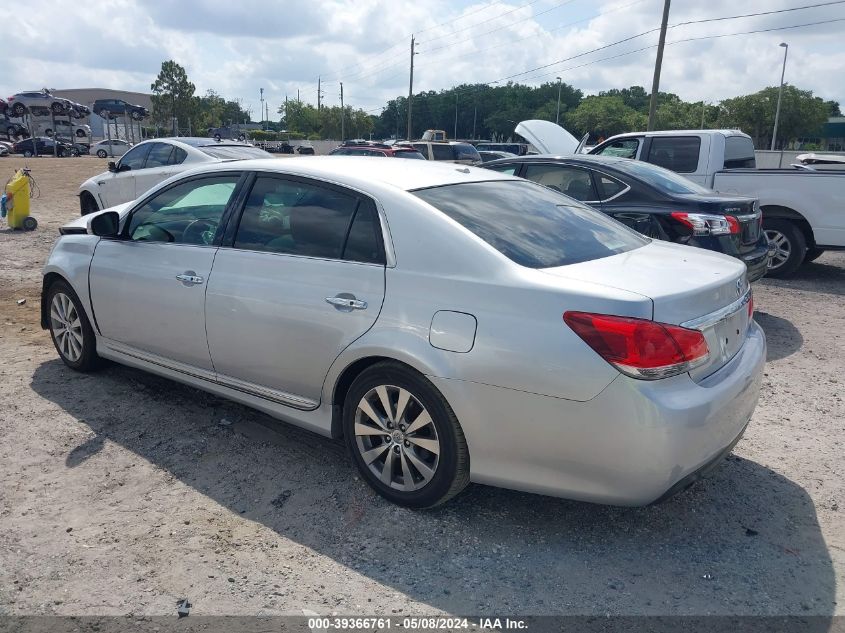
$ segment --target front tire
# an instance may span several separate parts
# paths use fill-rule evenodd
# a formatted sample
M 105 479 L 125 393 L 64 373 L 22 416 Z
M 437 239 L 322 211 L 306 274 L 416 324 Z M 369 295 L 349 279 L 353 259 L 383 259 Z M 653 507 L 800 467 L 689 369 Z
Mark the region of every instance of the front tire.
M 99 361 L 99 357 L 96 352 L 96 341 L 94 333 L 86 314 L 77 295 L 65 281 L 56 281 L 50 287 L 46 296 L 46 300 L 49 312 L 48 321 L 51 338 L 62 361 L 69 367 L 77 371 L 86 372 L 95 369 Z
M 452 409 L 437 389 L 422 375 L 399 363 L 383 362 L 368 368 L 355 379 L 346 396 L 343 413 L 343 424 L 346 443 L 361 475 L 374 490 L 391 502 L 413 508 L 430 508 L 444 503 L 464 489 L 469 482 L 469 454 L 464 434 Z
M 33 156 L 33 152 L 30 150 L 24 150 L 23 154 L 24 156 L 24 157 L 28 158 Z
M 96 153 L 99 158 L 104 159 L 108 156 L 107 152 L 105 150 L 101 149 L 96 151 Z
M 803 262 L 808 263 L 814 261 L 826 251 L 817 247 L 812 247 L 807 249 Z
M 764 219 L 764 231 L 770 243 L 774 244 L 776 248 L 775 255 L 769 260 L 767 277 L 779 278 L 789 276 L 799 268 L 803 262 L 807 248 L 804 234 L 796 224 L 789 220 L 776 218 L 770 219 Z

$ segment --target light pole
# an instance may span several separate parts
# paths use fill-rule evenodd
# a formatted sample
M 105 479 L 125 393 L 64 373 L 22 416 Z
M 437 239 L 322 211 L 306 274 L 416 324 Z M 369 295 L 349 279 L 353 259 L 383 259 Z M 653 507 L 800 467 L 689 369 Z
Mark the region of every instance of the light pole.
M 771 145 L 771 150 L 774 151 L 776 146 L 776 139 L 779 120 L 784 79 L 786 62 L 788 50 L 788 43 L 782 42 L 779 46 L 784 48 L 784 56 L 778 98 Z
M 556 118 L 556 124 L 560 125 L 559 124 L 560 107 L 561 95 L 561 77 L 557 77 L 558 87 L 557 109 Z
M 264 112 L 264 101 L 263 96 L 264 88 L 260 88 L 260 103 L 261 105 L 260 114 L 263 120 Z M 264 123 L 262 119 L 261 124 L 261 128 L 263 131 L 264 127 Z

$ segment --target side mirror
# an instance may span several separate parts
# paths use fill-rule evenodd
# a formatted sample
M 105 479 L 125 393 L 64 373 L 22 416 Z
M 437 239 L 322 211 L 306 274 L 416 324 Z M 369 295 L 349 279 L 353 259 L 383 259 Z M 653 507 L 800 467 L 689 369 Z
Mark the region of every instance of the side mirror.
M 108 170 L 111 172 L 117 172 L 117 167 L 115 162 L 113 161 L 109 161 L 108 164 Z
M 119 214 L 114 211 L 107 211 L 93 216 L 88 222 L 88 233 L 101 237 L 116 237 L 119 232 Z

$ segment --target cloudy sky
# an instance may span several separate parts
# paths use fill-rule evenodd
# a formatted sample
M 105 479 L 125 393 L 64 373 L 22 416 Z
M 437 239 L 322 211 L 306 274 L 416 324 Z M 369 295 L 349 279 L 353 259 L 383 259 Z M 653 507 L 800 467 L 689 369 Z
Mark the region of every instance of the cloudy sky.
M 325 104 L 339 103 L 339 81 L 344 83 L 345 103 L 377 113 L 388 98 L 407 93 L 410 35 L 417 35 L 415 91 L 447 88 L 461 83 L 517 81 L 532 84 L 561 79 L 589 93 L 636 84 L 650 87 L 663 0 L 239 0 L 106 0 L 68 10 L 65 2 L 31 0 L 24 11 L 15 11 L 15 26 L 4 30 L 0 95 L 45 87 L 59 89 L 96 87 L 148 91 L 164 59 L 174 59 L 185 67 L 199 94 L 211 88 L 229 98 L 241 98 L 258 119 L 259 88 L 263 87 L 272 111 L 287 97 L 316 103 L 317 77 L 322 75 Z M 714 101 L 778 84 L 783 56 L 782 41 L 790 43 L 785 80 L 826 98 L 845 102 L 845 1 L 815 0 L 672 0 L 661 87 L 686 99 Z M 711 20 L 761 12 L 769 15 Z M 798 28 L 748 33 L 811 24 Z

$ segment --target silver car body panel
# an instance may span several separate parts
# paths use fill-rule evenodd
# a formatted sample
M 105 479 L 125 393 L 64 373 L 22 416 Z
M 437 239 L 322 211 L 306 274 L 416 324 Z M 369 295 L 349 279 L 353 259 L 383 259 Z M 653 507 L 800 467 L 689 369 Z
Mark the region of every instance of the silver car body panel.
M 274 161 L 240 161 L 237 169 L 291 174 L 331 182 L 368 195 L 378 201 L 388 253 L 387 267 L 218 248 L 159 244 L 153 261 L 109 262 L 107 241 L 88 235 L 64 235 L 52 252 L 44 273 L 59 273 L 72 284 L 93 320 L 100 355 L 210 391 L 326 436 L 338 432 L 336 385 L 354 362 L 379 356 L 403 362 L 429 377 L 454 409 L 468 440 L 473 481 L 587 500 L 624 504 L 648 503 L 727 446 L 741 433 L 757 402 L 766 342 L 757 324 L 748 323 L 736 353 L 705 376 L 684 374 L 653 382 L 626 378 L 589 348 L 561 319 L 567 309 L 684 323 L 717 314 L 736 302 L 736 281 L 743 278 L 742 264 L 708 251 L 654 242 L 629 252 L 571 266 L 542 270 L 519 267 L 472 233 L 407 190 L 449 183 L 512 179 L 492 171 L 431 163 L 406 168 L 405 161 L 388 161 L 374 174 L 368 159 L 308 157 Z M 442 311 L 467 315 L 477 323 L 471 348 L 466 352 L 466 318 L 437 330 L 457 351 L 438 348 L 431 343 L 433 317 Z M 367 310 L 344 312 L 324 299 L 348 292 L 367 302 Z M 184 288 L 174 276 L 189 269 L 207 279 L 199 286 Z M 127 331 L 113 321 L 124 317 L 134 321 L 137 332 Z M 284 330 L 305 322 L 302 339 Z M 194 303 L 192 291 L 208 292 L 208 300 Z M 286 346 L 292 348 L 293 367 L 284 365 Z M 176 334 L 191 327 L 185 347 Z M 204 338 L 203 313 L 208 313 L 208 336 Z M 67 225 L 85 229 L 85 217 Z M 211 165 L 202 171 L 221 171 L 227 167 Z M 196 251 L 186 260 L 175 251 Z M 125 218 L 132 204 L 117 210 Z M 298 312 L 282 313 L 290 302 Z M 212 351 L 197 351 L 206 340 Z M 92 297 L 87 294 L 90 265 Z M 318 349 L 310 359 L 304 351 Z

